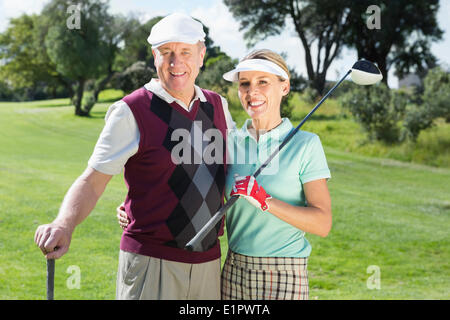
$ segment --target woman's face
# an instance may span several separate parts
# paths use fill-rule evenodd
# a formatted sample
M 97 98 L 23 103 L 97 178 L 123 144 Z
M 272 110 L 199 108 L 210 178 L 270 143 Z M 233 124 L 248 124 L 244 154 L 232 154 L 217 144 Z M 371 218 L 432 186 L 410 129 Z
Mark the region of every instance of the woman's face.
M 265 120 L 276 119 L 280 117 L 280 106 L 282 97 L 288 94 L 290 86 L 288 80 L 280 81 L 279 77 L 270 73 L 259 71 L 244 71 L 239 73 L 239 87 L 238 91 L 240 100 L 243 107 L 252 119 Z

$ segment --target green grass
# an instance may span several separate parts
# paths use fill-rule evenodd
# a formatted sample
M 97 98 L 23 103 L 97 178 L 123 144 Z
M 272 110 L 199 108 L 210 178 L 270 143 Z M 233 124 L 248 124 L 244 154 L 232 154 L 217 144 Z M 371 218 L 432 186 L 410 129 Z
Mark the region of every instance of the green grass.
M 324 145 L 332 175 L 329 185 L 333 203 L 333 228 L 327 238 L 307 235 L 314 249 L 309 260 L 310 299 L 450 299 L 449 240 L 448 232 L 450 225 L 450 170 L 384 158 L 375 153 L 378 157 L 369 157 L 359 152 L 348 152 L 345 142 L 363 139 L 356 123 L 341 117 L 336 101 L 330 100 L 322 115 L 304 125 L 306 131 L 318 130 Z M 0 299 L 45 299 L 45 259 L 32 241 L 37 225 L 50 222 L 56 215 L 64 194 L 86 165 L 104 123 L 103 117 L 110 103 L 120 95 L 115 92 L 105 92 L 90 118 L 75 117 L 67 99 L 22 103 L 0 103 L 0 145 L 2 150 L 0 160 Z M 118 252 L 121 231 L 115 217 L 115 207 L 124 199 L 126 191 L 122 175 L 113 178 L 92 214 L 75 230 L 69 252 L 56 262 L 55 299 L 114 299 Z M 368 277 L 367 268 L 372 265 L 379 266 L 381 274 L 381 290 L 369 290 L 366 285 Z M 71 275 L 66 271 L 71 265 L 79 266 L 81 273 L 81 289 L 69 289 L 66 284 Z M 304 112 L 302 108 L 295 108 L 293 122 L 298 123 Z M 240 110 L 231 110 L 241 124 L 245 116 Z M 448 142 L 448 137 L 439 130 L 435 134 Z M 226 250 L 226 238 L 222 237 L 221 242 Z M 427 135 L 421 137 L 426 145 Z

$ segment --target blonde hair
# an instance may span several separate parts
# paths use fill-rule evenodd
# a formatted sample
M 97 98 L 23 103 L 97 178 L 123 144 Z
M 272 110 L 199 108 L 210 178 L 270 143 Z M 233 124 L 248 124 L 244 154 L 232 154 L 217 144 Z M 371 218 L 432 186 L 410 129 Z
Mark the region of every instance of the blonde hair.
M 291 75 L 289 71 L 286 63 L 282 56 L 268 49 L 258 49 L 260 50 L 255 50 L 250 53 L 241 60 L 242 61 L 252 59 L 262 59 L 270 61 L 276 64 L 284 70 L 287 74 L 288 75 L 288 79 L 283 79 L 282 77 L 278 76 L 279 77 L 281 81 L 288 80 L 290 80 Z

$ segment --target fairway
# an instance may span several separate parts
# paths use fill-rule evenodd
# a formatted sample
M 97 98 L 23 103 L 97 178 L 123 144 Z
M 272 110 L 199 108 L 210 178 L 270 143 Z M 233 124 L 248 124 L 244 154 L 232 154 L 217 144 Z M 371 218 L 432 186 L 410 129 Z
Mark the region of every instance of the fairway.
M 358 155 L 334 148 L 323 142 L 332 176 L 329 182 L 333 212 L 333 227 L 328 237 L 306 236 L 313 246 L 309 263 L 310 299 L 450 299 L 450 169 L 432 167 Z M 83 172 L 104 123 L 104 116 L 110 102 L 103 102 L 96 105 L 90 118 L 73 117 L 73 107 L 67 105 L 68 99 L 21 103 L 0 103 L 0 255 L 0 299 L 45 299 L 46 261 L 32 239 L 38 225 L 51 222 L 56 215 L 65 193 L 76 178 Z M 122 174 L 113 178 L 91 215 L 75 230 L 69 252 L 56 262 L 55 285 L 55 299 L 114 299 L 118 255 L 121 230 L 117 223 L 115 209 L 125 198 L 126 191 Z M 376 278 L 379 288 L 375 288 L 370 280 Z M 226 251 L 226 239 L 222 238 L 222 248 Z M 325 120 L 310 120 L 316 125 Z

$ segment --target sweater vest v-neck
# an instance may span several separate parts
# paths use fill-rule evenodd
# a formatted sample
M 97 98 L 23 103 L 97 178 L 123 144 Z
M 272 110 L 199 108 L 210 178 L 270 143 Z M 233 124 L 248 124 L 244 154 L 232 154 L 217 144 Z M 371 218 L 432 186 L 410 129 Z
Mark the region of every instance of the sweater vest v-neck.
M 198 98 L 189 112 L 174 101 L 171 105 L 143 87 L 123 98 L 131 110 L 136 120 L 140 134 L 139 149 L 125 164 L 124 177 L 128 190 L 125 202 L 125 210 L 131 221 L 123 233 L 120 246 L 122 250 L 163 259 L 188 263 L 201 263 L 220 258 L 220 247 L 218 236 L 223 234 L 223 219 L 202 241 L 200 251 L 191 252 L 183 248 L 218 210 L 223 205 L 226 168 L 225 159 L 227 126 L 220 96 L 213 92 L 202 89 L 207 101 L 202 103 Z M 211 154 L 216 161 L 211 162 Z

